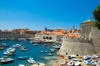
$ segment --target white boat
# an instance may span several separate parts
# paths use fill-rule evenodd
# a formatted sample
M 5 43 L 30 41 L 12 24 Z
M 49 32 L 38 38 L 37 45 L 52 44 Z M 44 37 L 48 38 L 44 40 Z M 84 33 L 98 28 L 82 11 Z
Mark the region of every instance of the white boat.
M 41 53 L 47 53 L 47 51 L 45 51 L 41 50 Z
M 60 49 L 60 46 L 55 46 L 55 49 Z
M 29 49 L 22 48 L 21 51 L 27 51 Z
M 72 62 L 68 62 L 67 65 L 69 66 L 73 66 L 75 64 Z
M 23 64 L 18 64 L 15 66 L 26 66 Z
M 18 48 L 22 46 L 19 44 L 17 44 L 12 46 L 15 48 Z
M 98 56 L 96 55 L 87 55 L 87 57 L 92 58 L 98 58 Z
M 5 58 L 0 61 L 2 63 L 8 63 L 13 62 L 13 59 L 9 58 Z
M 49 53 L 46 55 L 50 56 L 54 56 L 54 54 Z
M 38 44 L 33 44 L 34 46 L 38 46 Z
M 35 64 L 36 62 L 36 61 L 32 59 L 34 58 L 29 58 L 27 61 L 31 64 Z

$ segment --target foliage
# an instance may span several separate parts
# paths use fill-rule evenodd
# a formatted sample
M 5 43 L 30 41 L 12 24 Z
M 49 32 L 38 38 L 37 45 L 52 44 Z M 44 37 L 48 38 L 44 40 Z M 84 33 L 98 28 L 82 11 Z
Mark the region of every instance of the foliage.
M 97 7 L 97 9 L 95 9 L 91 12 L 93 13 L 93 17 L 95 20 L 94 27 L 97 27 L 100 31 L 100 3 Z

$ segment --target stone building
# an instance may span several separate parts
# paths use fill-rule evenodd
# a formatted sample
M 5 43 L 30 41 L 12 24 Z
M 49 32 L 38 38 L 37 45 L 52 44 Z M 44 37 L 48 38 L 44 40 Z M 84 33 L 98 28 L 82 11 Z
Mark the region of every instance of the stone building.
M 93 27 L 94 21 L 93 21 L 89 19 L 81 23 L 80 24 L 80 37 L 82 38 L 89 39 L 89 35 L 91 31 L 91 27 Z
M 95 44 L 94 41 L 93 34 L 94 36 L 93 31 L 95 34 L 94 30 L 92 30 L 93 24 L 95 22 L 89 19 L 81 23 L 80 24 L 80 38 L 74 37 L 69 37 L 71 36 L 67 37 L 63 37 L 63 40 L 62 45 L 59 52 L 61 54 L 66 55 L 66 53 L 71 54 L 75 54 L 86 55 L 90 55 L 95 54 L 98 52 L 95 50 L 98 45 L 99 44 Z M 100 32 L 100 31 L 98 31 L 98 35 Z M 91 38 L 90 36 L 91 33 Z M 100 49 L 96 49 L 99 50 L 100 50 Z M 98 39 L 100 39 L 99 37 Z M 92 34 L 91 32 L 92 31 Z M 100 47 L 100 44 L 99 45 Z

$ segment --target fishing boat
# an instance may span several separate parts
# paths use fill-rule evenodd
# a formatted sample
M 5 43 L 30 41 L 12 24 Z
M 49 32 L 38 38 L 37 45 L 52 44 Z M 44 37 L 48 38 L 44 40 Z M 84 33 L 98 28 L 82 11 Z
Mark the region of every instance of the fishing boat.
M 47 53 L 47 51 L 45 51 L 41 50 L 41 53 Z
M 15 66 L 26 66 L 23 64 L 18 64 Z
M 50 56 L 54 56 L 54 54 L 49 53 L 46 55 Z
M 21 56 L 17 58 L 21 60 L 22 59 L 27 59 L 27 56 Z
M 13 59 L 9 58 L 4 58 L 4 59 L 0 61 L 2 63 L 8 63 L 13 62 Z
M 38 46 L 38 44 L 33 44 L 34 46 Z
M 36 62 L 36 61 L 32 59 L 34 58 L 29 58 L 27 61 L 31 64 L 35 64 Z

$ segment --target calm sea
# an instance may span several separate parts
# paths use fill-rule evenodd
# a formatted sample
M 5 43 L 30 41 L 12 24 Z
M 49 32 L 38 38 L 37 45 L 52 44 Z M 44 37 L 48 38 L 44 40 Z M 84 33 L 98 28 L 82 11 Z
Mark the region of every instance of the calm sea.
M 14 59 L 14 62 L 5 64 L 2 64 L 0 63 L 1 66 L 16 66 L 16 64 L 24 64 L 26 66 L 30 66 L 30 65 L 27 61 L 27 59 L 23 60 L 18 60 L 18 57 L 21 56 L 26 56 L 34 58 L 35 61 L 37 62 L 41 62 L 46 64 L 51 61 L 44 58 L 45 57 L 49 57 L 51 56 L 47 56 L 47 54 L 48 53 L 51 53 L 50 50 L 51 49 L 53 44 L 56 44 L 54 43 L 49 43 L 48 42 L 49 46 L 44 46 L 44 43 L 38 44 L 38 46 L 32 46 L 34 45 L 30 43 L 30 40 L 25 40 L 27 41 L 23 40 L 2 40 L 4 41 L 0 41 L 0 45 L 2 43 L 6 43 L 10 45 L 10 47 L 11 47 L 16 44 L 18 43 L 22 45 L 23 46 L 25 46 L 28 50 L 29 51 L 24 51 L 24 52 L 20 50 L 17 48 L 16 51 L 16 55 L 14 56 L 7 56 Z M 7 50 L 7 48 L 3 49 L 5 50 L 0 50 L 0 59 L 3 55 L 3 52 Z M 46 53 L 41 53 L 41 50 L 48 50 L 46 51 L 48 52 Z M 56 53 L 58 51 L 55 51 L 54 56 L 57 56 Z

